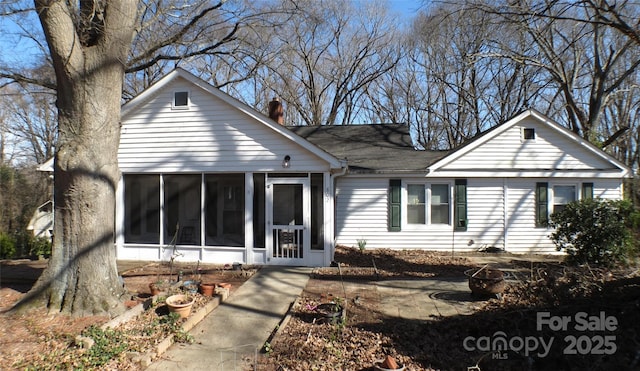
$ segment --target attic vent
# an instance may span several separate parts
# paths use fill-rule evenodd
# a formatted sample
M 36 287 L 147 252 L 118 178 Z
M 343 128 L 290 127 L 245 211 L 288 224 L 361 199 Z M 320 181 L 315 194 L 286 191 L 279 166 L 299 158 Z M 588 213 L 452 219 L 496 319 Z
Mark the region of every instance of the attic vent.
M 535 140 L 535 129 L 533 128 L 523 128 L 522 133 L 522 139 L 525 140 Z
M 175 109 L 188 109 L 189 105 L 189 93 L 186 91 L 177 91 L 179 92 L 174 92 L 174 98 L 172 104 L 172 108 Z

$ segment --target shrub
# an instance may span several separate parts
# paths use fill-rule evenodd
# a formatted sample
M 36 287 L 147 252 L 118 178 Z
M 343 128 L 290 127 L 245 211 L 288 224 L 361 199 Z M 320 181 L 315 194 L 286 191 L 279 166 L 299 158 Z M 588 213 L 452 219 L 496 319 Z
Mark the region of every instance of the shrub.
M 0 259 L 14 258 L 16 252 L 14 239 L 9 235 L 4 233 L 0 233 Z
M 571 264 L 582 264 L 586 263 L 609 266 L 629 259 L 636 249 L 632 231 L 637 225 L 639 214 L 628 201 L 593 199 L 585 199 L 568 204 L 562 211 L 551 215 L 550 227 L 557 229 L 550 236 L 559 251 L 564 249 L 568 255 L 567 262 Z
M 46 257 L 50 257 L 51 253 L 52 246 L 49 238 L 43 237 L 32 237 L 29 242 L 29 255 L 35 257 L 41 256 Z

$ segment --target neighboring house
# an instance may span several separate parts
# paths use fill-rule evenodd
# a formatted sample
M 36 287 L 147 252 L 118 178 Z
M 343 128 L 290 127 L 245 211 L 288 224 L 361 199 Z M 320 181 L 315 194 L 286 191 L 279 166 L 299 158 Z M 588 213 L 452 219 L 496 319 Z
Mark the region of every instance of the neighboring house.
M 420 249 L 465 251 L 493 247 L 512 252 L 554 252 L 546 224 L 549 214 L 571 201 L 585 197 L 622 198 L 622 179 L 630 175 L 630 170 L 615 159 L 535 111 L 527 111 L 450 152 L 415 151 L 406 125 L 361 125 L 288 128 L 236 100 L 182 69 L 177 69 L 122 107 L 122 131 L 118 156 L 122 177 L 117 189 L 116 242 L 118 259 L 168 260 L 174 252 L 170 246 L 175 243 L 179 260 L 204 262 L 322 266 L 331 264 L 335 244 L 357 246 L 358 240 L 366 241 L 366 248 Z
M 36 209 L 26 229 L 33 232 L 34 237 L 44 237 L 50 239 L 52 235 L 53 225 L 53 201 L 47 201 Z

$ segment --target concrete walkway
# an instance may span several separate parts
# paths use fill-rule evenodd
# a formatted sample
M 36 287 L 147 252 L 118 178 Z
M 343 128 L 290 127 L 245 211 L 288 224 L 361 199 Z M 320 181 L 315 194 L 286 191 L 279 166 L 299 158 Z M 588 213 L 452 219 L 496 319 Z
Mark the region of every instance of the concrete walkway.
M 307 284 L 312 268 L 286 267 L 267 267 L 262 268 L 240 287 L 221 305 L 190 331 L 196 341 L 192 344 L 175 344 L 147 369 L 150 370 L 241 370 L 245 357 L 252 360 L 284 317 L 291 305 L 300 294 Z
M 189 332 L 196 338 L 193 344 L 175 344 L 147 369 L 150 370 L 210 370 L 214 371 L 243 370 L 255 360 L 260 350 L 287 313 L 291 305 L 306 287 L 312 292 L 333 292 L 343 294 L 349 301 L 359 296 L 366 300 L 370 297 L 378 301 L 383 314 L 406 319 L 429 320 L 435 317 L 471 314 L 478 299 L 471 296 L 466 277 L 442 277 L 406 280 L 359 281 L 333 282 L 316 280 L 308 282 L 313 268 L 265 266 L 241 286 L 224 302 Z M 490 264 L 495 267 L 499 267 L 513 257 L 509 256 L 484 256 L 468 258 L 478 265 Z

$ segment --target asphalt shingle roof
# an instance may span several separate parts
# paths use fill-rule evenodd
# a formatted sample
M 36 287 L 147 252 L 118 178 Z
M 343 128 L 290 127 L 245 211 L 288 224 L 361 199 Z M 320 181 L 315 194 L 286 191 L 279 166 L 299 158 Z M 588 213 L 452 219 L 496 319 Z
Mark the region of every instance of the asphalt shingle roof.
M 432 151 L 416 150 L 411 139 L 408 125 L 398 124 L 375 124 L 373 125 L 347 125 L 325 126 L 289 126 L 288 129 L 339 159 L 346 159 L 350 173 L 392 173 L 423 172 L 432 163 L 449 153 L 445 151 Z

